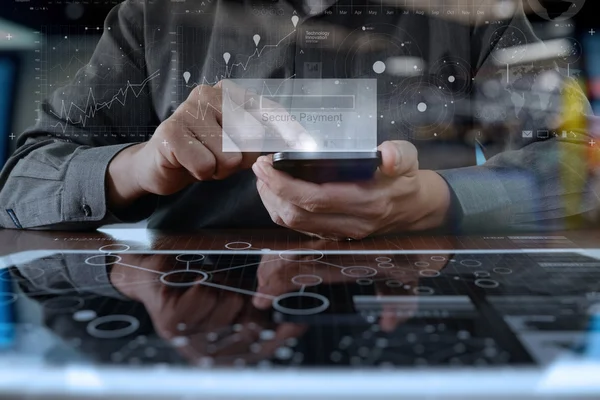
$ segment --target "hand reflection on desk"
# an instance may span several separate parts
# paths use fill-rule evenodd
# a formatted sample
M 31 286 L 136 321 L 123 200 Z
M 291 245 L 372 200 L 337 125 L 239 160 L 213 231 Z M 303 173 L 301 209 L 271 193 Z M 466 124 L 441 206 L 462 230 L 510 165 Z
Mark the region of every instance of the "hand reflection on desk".
M 249 300 L 248 295 L 198 284 L 189 286 L 175 287 L 166 285 L 156 278 L 154 273 L 115 264 L 110 275 L 119 279 L 112 279 L 114 286 L 127 296 L 144 304 L 158 335 L 172 342 L 180 353 L 190 361 L 196 363 L 210 362 L 220 365 L 228 365 L 241 362 L 252 363 L 269 358 L 287 339 L 299 337 L 307 329 L 304 325 L 289 323 L 276 324 L 272 322 L 269 313 L 255 307 Z M 138 266 L 153 271 L 166 273 L 172 270 L 173 258 L 167 255 L 123 255 L 123 263 Z M 244 285 L 251 291 L 251 284 L 240 285 L 241 274 L 226 274 L 224 280 L 214 276 L 212 283 L 239 288 Z M 152 279 L 151 284 L 137 285 L 134 282 L 147 282 Z M 190 283 L 199 276 L 190 274 Z
M 395 335 L 398 328 L 416 313 L 420 273 L 424 272 L 423 265 L 433 275 L 443 268 L 450 257 L 438 255 L 436 261 L 429 255 L 382 257 L 357 253 L 323 256 L 319 249 L 321 242 L 316 241 L 306 255 L 291 251 L 250 256 L 232 253 L 209 255 L 200 263 L 188 263 L 189 272 L 174 255 L 151 253 L 143 254 L 119 253 L 118 260 L 107 269 L 97 255 L 83 254 L 62 254 L 18 267 L 22 281 L 28 281 L 28 294 L 47 303 L 47 296 L 69 299 L 75 291 L 82 298 L 96 299 L 85 306 L 99 317 L 114 314 L 126 314 L 140 321 L 144 328 L 131 333 L 123 340 L 131 340 L 136 335 L 157 335 L 169 343 L 165 348 L 173 354 L 172 348 L 190 363 L 200 365 L 241 365 L 278 360 L 282 349 L 289 351 L 292 342 L 304 347 L 316 337 L 327 337 L 340 329 L 340 321 L 351 332 L 355 324 L 376 327 L 384 334 Z M 285 313 L 280 310 L 283 296 L 299 293 L 326 297 L 329 303 L 323 311 L 309 315 Z M 87 322 L 79 323 L 68 313 L 52 311 L 47 322 L 56 327 L 66 323 L 85 330 Z M 118 353 L 124 342 L 105 340 L 100 344 L 96 340 L 81 342 L 102 348 L 100 357 L 111 357 L 110 349 Z M 353 297 L 357 293 L 377 300 L 369 312 L 376 312 L 376 317 L 367 319 Z M 76 335 L 75 329 L 61 328 L 60 332 Z M 311 306 L 300 296 L 296 305 Z M 369 279 L 361 279 L 367 270 Z M 46 274 L 39 274 L 41 264 Z M 386 302 L 386 296 L 396 297 Z

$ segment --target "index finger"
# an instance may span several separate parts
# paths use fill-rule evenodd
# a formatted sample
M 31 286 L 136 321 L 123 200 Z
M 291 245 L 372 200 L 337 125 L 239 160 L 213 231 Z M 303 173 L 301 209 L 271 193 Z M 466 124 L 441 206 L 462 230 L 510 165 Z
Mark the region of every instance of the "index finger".
M 286 145 L 280 142 L 276 145 L 284 148 L 271 148 L 251 149 L 258 151 L 278 151 L 286 149 L 314 150 L 318 147 L 315 140 L 306 130 L 282 105 L 271 100 L 261 94 L 252 91 L 230 80 L 220 82 L 223 92 L 223 127 L 229 130 L 236 129 L 235 125 L 239 122 L 234 118 L 230 120 L 228 116 L 243 110 L 257 122 L 266 128 L 265 137 L 269 134 L 276 137 L 270 140 L 282 139 Z

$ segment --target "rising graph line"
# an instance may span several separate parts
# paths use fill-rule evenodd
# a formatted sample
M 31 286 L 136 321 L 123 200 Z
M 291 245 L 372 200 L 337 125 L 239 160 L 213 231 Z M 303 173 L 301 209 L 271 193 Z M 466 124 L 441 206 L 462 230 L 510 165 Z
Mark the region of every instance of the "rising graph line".
M 89 89 L 86 104 L 82 107 L 72 102 L 67 106 L 66 101 L 62 99 L 60 113 L 58 114 L 51 110 L 49 112 L 65 123 L 59 122 L 51 126 L 55 128 L 60 126 L 64 133 L 68 129 L 68 125 L 80 125 L 85 128 L 88 119 L 93 118 L 97 112 L 103 109 L 111 109 L 115 102 L 124 107 L 130 92 L 136 99 L 140 96 L 149 82 L 161 75 L 159 69 L 138 84 L 133 84 L 128 81 L 126 87 L 119 90 L 109 101 L 101 102 L 97 102 L 92 88 Z M 74 120 L 70 117 L 73 110 L 77 110 L 78 119 Z
M 293 29 L 293 31 L 286 35 L 275 44 L 265 45 L 260 49 L 257 47 L 253 53 L 249 56 L 245 62 L 232 63 L 231 66 L 227 62 L 225 68 L 225 73 L 219 77 L 217 74 L 215 77 L 215 81 L 211 82 L 204 78 L 202 83 L 195 83 L 185 86 L 189 87 L 193 87 L 204 84 L 208 84 L 212 85 L 216 84 L 219 80 L 230 78 L 234 68 L 232 67 L 241 67 L 245 71 L 246 71 L 251 60 L 255 57 L 259 58 L 262 55 L 266 48 L 277 48 L 281 43 L 292 35 L 297 31 Z M 212 60 L 216 63 L 220 63 L 215 58 L 211 57 Z
M 264 45 L 260 51 L 257 47 L 254 52 L 254 53 L 249 56 L 245 63 L 241 62 L 235 63 L 232 64 L 232 67 L 241 67 L 244 71 L 247 69 L 248 65 L 253 57 L 256 56 L 257 58 L 260 57 L 263 52 L 267 47 L 276 48 L 286 39 L 292 35 L 296 32 L 295 28 L 294 30 L 285 36 L 275 44 L 271 45 Z M 229 77 L 231 75 L 231 71 L 228 70 L 229 66 L 227 64 L 226 69 L 225 75 Z

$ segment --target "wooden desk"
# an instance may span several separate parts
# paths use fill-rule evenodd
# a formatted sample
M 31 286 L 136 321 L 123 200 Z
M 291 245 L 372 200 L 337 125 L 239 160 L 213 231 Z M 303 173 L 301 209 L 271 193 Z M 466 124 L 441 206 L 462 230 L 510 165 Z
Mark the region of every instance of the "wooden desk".
M 249 230 L 207 231 L 189 234 L 136 229 L 115 229 L 101 232 L 60 232 L 42 231 L 0 230 L 0 256 L 31 250 L 97 250 L 104 246 L 112 244 L 126 244 L 134 251 L 155 250 L 215 250 L 242 249 L 248 246 L 250 250 L 270 249 L 275 250 L 298 249 L 339 250 L 440 250 L 485 249 L 547 248 L 589 248 L 600 247 L 600 229 L 562 232 L 523 234 L 493 234 L 474 236 L 404 236 L 398 235 L 369 238 L 359 241 L 345 241 L 337 242 L 313 239 L 290 231 L 280 230 Z

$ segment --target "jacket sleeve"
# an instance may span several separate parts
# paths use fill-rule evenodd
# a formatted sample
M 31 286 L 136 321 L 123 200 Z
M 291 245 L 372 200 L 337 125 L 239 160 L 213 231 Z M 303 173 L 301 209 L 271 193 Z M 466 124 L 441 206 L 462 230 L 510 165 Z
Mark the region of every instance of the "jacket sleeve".
M 152 104 L 150 82 L 158 73 L 149 74 L 146 68 L 143 29 L 144 11 L 141 3 L 127 1 L 112 9 L 105 22 L 103 34 L 88 64 L 82 67 L 69 84 L 55 91 L 41 104 L 36 125 L 19 136 L 16 153 L 10 158 L 0 174 L 0 227 L 10 228 L 65 229 L 92 229 L 102 225 L 122 221 L 107 209 L 105 175 L 109 163 L 118 152 L 137 142 L 145 141 L 158 123 Z M 152 208 L 152 199 L 145 199 L 131 208 L 134 212 L 122 213 L 131 217 L 128 221 L 146 218 Z M 148 132 L 127 127 L 148 127 Z
M 505 112 L 503 125 L 511 127 L 510 131 L 501 131 L 498 125 L 490 126 L 497 136 L 502 135 L 503 151 L 497 152 L 482 165 L 437 171 L 445 179 L 453 193 L 455 217 L 453 221 L 460 231 L 482 231 L 491 230 L 524 231 L 565 229 L 593 222 L 595 212 L 598 208 L 594 162 L 596 155 L 591 133 L 594 119 L 589 102 L 576 81 L 568 76 L 566 65 L 556 64 L 536 67 L 530 62 L 524 67 L 510 66 L 512 76 L 509 84 L 505 75 L 497 71 L 508 70 L 493 60 L 494 44 L 502 45 L 498 37 L 513 35 L 525 45 L 539 44 L 521 8 L 499 36 L 498 26 L 491 27 L 483 25 L 474 29 L 472 41 L 472 62 L 476 70 L 475 83 L 490 92 L 495 90 L 505 94 L 491 101 Z M 489 100 L 475 94 L 472 100 L 476 107 Z M 487 110 L 483 112 L 474 111 L 478 118 L 485 117 Z M 477 120 L 476 125 L 485 126 L 485 121 Z M 506 43 L 514 41 L 511 36 Z

